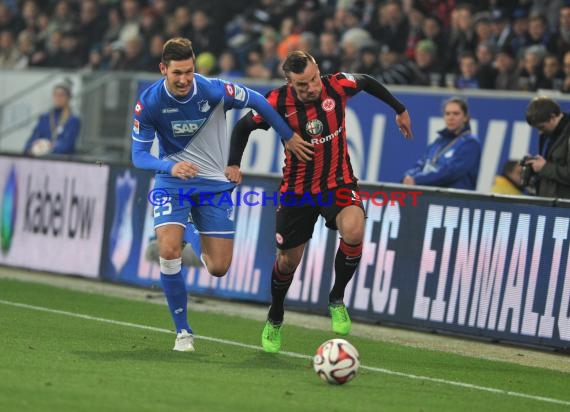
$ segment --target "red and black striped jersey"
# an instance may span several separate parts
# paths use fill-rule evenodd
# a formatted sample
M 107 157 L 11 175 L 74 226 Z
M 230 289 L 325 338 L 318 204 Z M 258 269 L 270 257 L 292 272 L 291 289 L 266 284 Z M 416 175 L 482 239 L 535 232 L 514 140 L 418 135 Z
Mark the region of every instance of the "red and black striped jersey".
M 302 162 L 289 152 L 285 150 L 285 164 L 283 168 L 283 177 L 280 187 L 280 192 L 287 192 L 299 194 L 308 193 L 315 194 L 328 191 L 342 185 L 356 183 L 357 179 L 354 175 L 347 147 L 345 120 L 345 109 L 348 98 L 362 90 L 353 74 L 339 73 L 321 77 L 323 86 L 320 98 L 313 102 L 303 103 L 297 97 L 295 91 L 291 86 L 287 85 L 271 91 L 267 96 L 267 100 L 285 120 L 295 132 L 314 145 L 314 154 L 312 160 L 308 162 Z M 260 115 L 256 114 L 252 119 L 259 125 L 265 122 Z

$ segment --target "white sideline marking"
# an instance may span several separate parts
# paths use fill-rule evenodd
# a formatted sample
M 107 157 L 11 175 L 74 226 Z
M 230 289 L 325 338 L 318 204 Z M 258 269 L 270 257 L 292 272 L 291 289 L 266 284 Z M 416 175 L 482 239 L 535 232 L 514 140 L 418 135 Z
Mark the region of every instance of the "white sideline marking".
M 534 395 L 494 388 L 476 385 L 462 382 L 400 372 L 388 369 L 361 365 L 362 369 L 411 379 L 420 380 L 487 392 L 556 404 L 570 406 L 570 401 Z M 163 333 L 174 334 L 172 330 L 127 322 L 103 318 L 32 305 L 10 301 L 0 299 L 0 304 L 16 307 L 44 312 L 100 322 Z M 234 341 L 205 336 L 195 335 L 195 338 L 227 345 L 235 346 L 260 351 L 262 350 L 260 346 L 252 345 Z M 294 352 L 288 352 L 282 351 L 278 354 L 290 357 L 304 359 L 312 359 L 312 356 L 302 354 Z

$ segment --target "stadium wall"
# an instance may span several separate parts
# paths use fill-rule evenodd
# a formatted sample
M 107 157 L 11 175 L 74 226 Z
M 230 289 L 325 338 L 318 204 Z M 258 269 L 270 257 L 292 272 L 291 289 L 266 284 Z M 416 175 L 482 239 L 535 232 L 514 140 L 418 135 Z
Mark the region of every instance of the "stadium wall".
M 353 316 L 365 322 L 390 324 L 456 333 L 474 337 L 561 349 L 570 349 L 570 233 L 569 202 L 552 199 L 484 195 L 471 192 L 423 188 L 413 196 L 409 194 L 410 188 L 399 185 L 362 184 L 361 190 L 377 194 L 365 203 L 367 214 L 363 259 L 345 297 Z M 144 251 L 152 234 L 152 206 L 146 199 L 152 184 L 152 174 L 119 165 L 100 165 L 0 156 L 1 251 L 0 264 L 67 274 L 74 274 L 146 287 L 159 285 L 159 266 L 144 259 Z M 277 189 L 279 179 L 275 176 L 247 175 L 242 185 L 234 193 L 234 202 L 242 201 L 235 211 L 237 229 L 233 263 L 226 278 L 213 278 L 203 269 L 192 268 L 184 272 L 190 293 L 266 303 L 270 301 L 270 270 L 275 256 L 273 192 Z M 306 311 L 324 314 L 333 275 L 333 261 L 339 239 L 319 220 L 288 295 L 287 306 Z M 264 205 L 244 206 L 245 192 L 258 193 L 249 197 L 251 203 L 267 199 Z M 384 204 L 383 200 L 398 197 L 402 200 Z

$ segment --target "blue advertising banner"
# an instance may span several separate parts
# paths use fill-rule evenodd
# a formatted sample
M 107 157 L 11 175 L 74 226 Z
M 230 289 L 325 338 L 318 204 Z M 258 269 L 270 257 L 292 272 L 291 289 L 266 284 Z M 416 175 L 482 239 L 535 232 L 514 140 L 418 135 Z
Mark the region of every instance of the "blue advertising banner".
M 526 105 L 534 95 L 525 93 L 512 93 L 503 96 L 496 93 L 449 91 L 445 89 L 428 89 L 393 87 L 392 91 L 406 106 L 412 118 L 414 139 L 410 141 L 404 140 L 395 123 L 395 114 L 389 106 L 364 92 L 358 94 L 348 101 L 346 113 L 346 127 L 351 159 L 355 173 L 361 180 L 373 182 L 400 183 L 405 171 L 410 168 L 423 153 L 427 145 L 437 137 L 437 131 L 443 129 L 442 104 L 446 99 L 458 93 L 468 101 L 472 129 L 482 142 L 482 156 L 477 191 L 489 192 L 495 175 L 501 170 L 504 162 L 509 159 L 520 159 L 527 154 L 536 154 L 538 146 L 537 132 L 528 126 L 525 120 Z M 283 161 L 283 150 L 275 132 L 271 129 L 267 131 L 258 130 L 252 133 L 242 163 L 244 171 L 260 174 L 281 172 Z M 231 110 L 227 114 L 229 129 L 246 111 Z M 271 89 L 269 85 L 245 84 L 263 94 Z M 570 100 L 559 95 L 558 100 L 564 110 L 570 110 Z M 151 84 L 140 81 L 139 92 Z M 282 85 L 276 82 L 273 87 Z
M 570 238 L 570 221 L 567 204 L 546 199 L 487 196 L 466 192 L 403 187 L 399 185 L 362 185 L 367 215 L 363 255 L 358 269 L 346 292 L 345 301 L 354 317 L 369 322 L 379 322 L 453 332 L 492 339 L 559 348 L 570 348 Z M 214 278 L 205 269 L 190 268 L 185 275 L 190 293 L 270 303 L 270 272 L 275 258 L 274 215 L 278 182 L 276 177 L 245 176 L 244 183 L 234 191 L 236 234 L 232 267 L 224 278 Z M 157 264 L 145 260 L 144 251 L 152 234 L 152 208 L 145 198 L 151 181 L 146 173 L 112 169 L 110 181 L 114 185 L 109 196 L 109 226 L 108 244 L 103 253 L 102 276 L 111 280 L 146 286 L 159 285 L 160 272 Z M 287 297 L 287 307 L 325 314 L 334 274 L 334 259 L 338 245 L 338 233 L 326 228 L 323 220 L 319 219 Z

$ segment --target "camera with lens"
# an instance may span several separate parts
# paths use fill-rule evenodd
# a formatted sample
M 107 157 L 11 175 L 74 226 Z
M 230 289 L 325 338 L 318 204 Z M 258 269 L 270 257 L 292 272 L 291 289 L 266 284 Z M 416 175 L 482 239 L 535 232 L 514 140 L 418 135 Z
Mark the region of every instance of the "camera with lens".
M 535 159 L 535 156 L 527 155 L 522 158 L 519 163 L 522 167 L 521 176 L 521 185 L 522 187 L 534 189 L 536 185 L 538 177 L 537 173 L 535 173 L 531 166 L 525 163 L 530 160 Z

